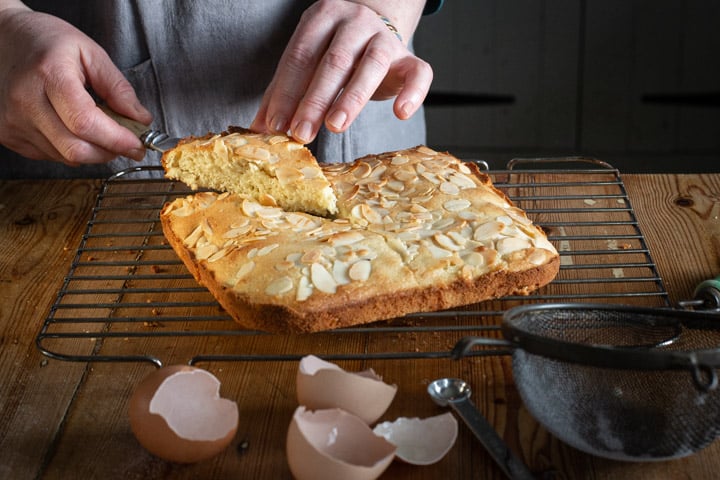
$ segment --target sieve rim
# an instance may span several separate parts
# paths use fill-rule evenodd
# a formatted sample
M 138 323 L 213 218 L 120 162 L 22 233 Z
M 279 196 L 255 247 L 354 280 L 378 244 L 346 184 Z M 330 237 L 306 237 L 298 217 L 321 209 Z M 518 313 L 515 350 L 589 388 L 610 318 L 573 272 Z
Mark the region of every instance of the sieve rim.
M 692 329 L 705 329 L 720 330 L 720 315 L 715 313 L 664 308 L 641 307 L 632 305 L 587 303 L 544 303 L 542 304 L 529 304 L 513 307 L 504 312 L 501 329 L 508 346 L 514 349 L 521 349 L 526 352 L 559 361 L 603 368 L 653 370 L 683 369 L 691 372 L 698 387 L 704 390 L 712 390 L 718 386 L 718 376 L 715 369 L 720 368 L 720 345 L 716 348 L 689 350 L 659 350 L 651 348 L 631 348 L 592 344 L 585 344 L 548 337 L 527 331 L 520 326 L 521 321 L 532 315 L 542 312 L 582 312 L 586 315 L 590 310 L 602 312 L 618 312 L 629 316 L 636 315 L 652 316 L 658 320 L 657 326 L 682 326 Z M 468 353 L 473 346 L 485 344 L 485 339 L 478 337 L 465 337 L 458 342 L 453 350 L 453 356 L 458 359 Z

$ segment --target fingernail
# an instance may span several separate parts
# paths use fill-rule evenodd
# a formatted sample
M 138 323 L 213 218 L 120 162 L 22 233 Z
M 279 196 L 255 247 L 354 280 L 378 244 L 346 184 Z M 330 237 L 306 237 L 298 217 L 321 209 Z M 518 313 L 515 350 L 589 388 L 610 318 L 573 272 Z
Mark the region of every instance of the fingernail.
M 327 122 L 331 127 L 337 130 L 342 130 L 344 126 L 347 119 L 347 115 L 343 110 L 337 110 L 328 116 Z
M 146 152 L 144 148 L 140 148 L 138 149 L 132 149 L 129 153 L 129 157 L 137 161 L 142 161 L 145 156 Z
M 302 142 L 310 142 L 312 135 L 312 125 L 307 121 L 302 121 L 293 129 L 292 133 L 294 137 L 298 140 Z
M 287 131 L 287 120 L 283 116 L 277 115 L 272 118 L 271 123 L 271 127 L 274 132 L 283 132 L 283 133 Z
M 134 107 L 135 110 L 141 115 L 147 116 L 151 115 L 149 111 L 138 101 L 139 102 L 135 102 Z
M 412 114 L 414 111 L 414 105 L 411 101 L 407 101 L 401 105 L 400 110 L 401 112 L 405 118 L 409 118 Z

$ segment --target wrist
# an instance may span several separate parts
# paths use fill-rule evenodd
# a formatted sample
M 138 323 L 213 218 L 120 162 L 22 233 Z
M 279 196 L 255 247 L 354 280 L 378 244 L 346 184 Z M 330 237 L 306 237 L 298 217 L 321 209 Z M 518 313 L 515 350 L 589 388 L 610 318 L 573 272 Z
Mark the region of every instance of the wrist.
M 391 31 L 396 30 L 403 43 L 407 44 L 414 33 L 423 12 L 425 5 L 425 0 L 347 0 L 365 6 L 377 14 L 380 20 L 384 22 Z

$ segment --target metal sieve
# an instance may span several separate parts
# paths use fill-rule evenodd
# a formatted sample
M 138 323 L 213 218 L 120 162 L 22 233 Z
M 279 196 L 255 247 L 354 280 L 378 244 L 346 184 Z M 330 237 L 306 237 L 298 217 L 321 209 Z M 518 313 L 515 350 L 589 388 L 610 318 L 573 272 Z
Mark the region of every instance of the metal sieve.
M 526 305 L 509 309 L 503 316 L 502 329 L 504 340 L 470 336 L 461 339 L 452 351 L 455 358 L 464 357 L 475 346 L 509 347 L 512 352 L 512 368 L 516 386 L 527 409 L 549 432 L 566 443 L 589 454 L 618 460 L 635 461 L 665 460 L 687 456 L 705 447 L 720 435 L 720 392 L 716 370 L 720 365 L 720 313 L 583 303 Z

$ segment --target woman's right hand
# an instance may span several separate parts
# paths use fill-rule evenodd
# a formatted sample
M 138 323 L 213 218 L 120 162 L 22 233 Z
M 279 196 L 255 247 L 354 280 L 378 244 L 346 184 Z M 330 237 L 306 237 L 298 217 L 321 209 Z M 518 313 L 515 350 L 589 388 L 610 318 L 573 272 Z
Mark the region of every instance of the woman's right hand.
M 31 10 L 19 1 L 1 0 L 0 5 L 0 144 L 28 158 L 53 160 L 74 166 L 83 164 L 104 163 L 120 155 L 140 160 L 146 152 L 136 136 L 103 113 L 92 96 L 90 90 L 116 112 L 146 124 L 151 122 L 152 116 L 140 103 L 132 87 L 101 47 L 90 38 L 68 23 L 56 17 Z

